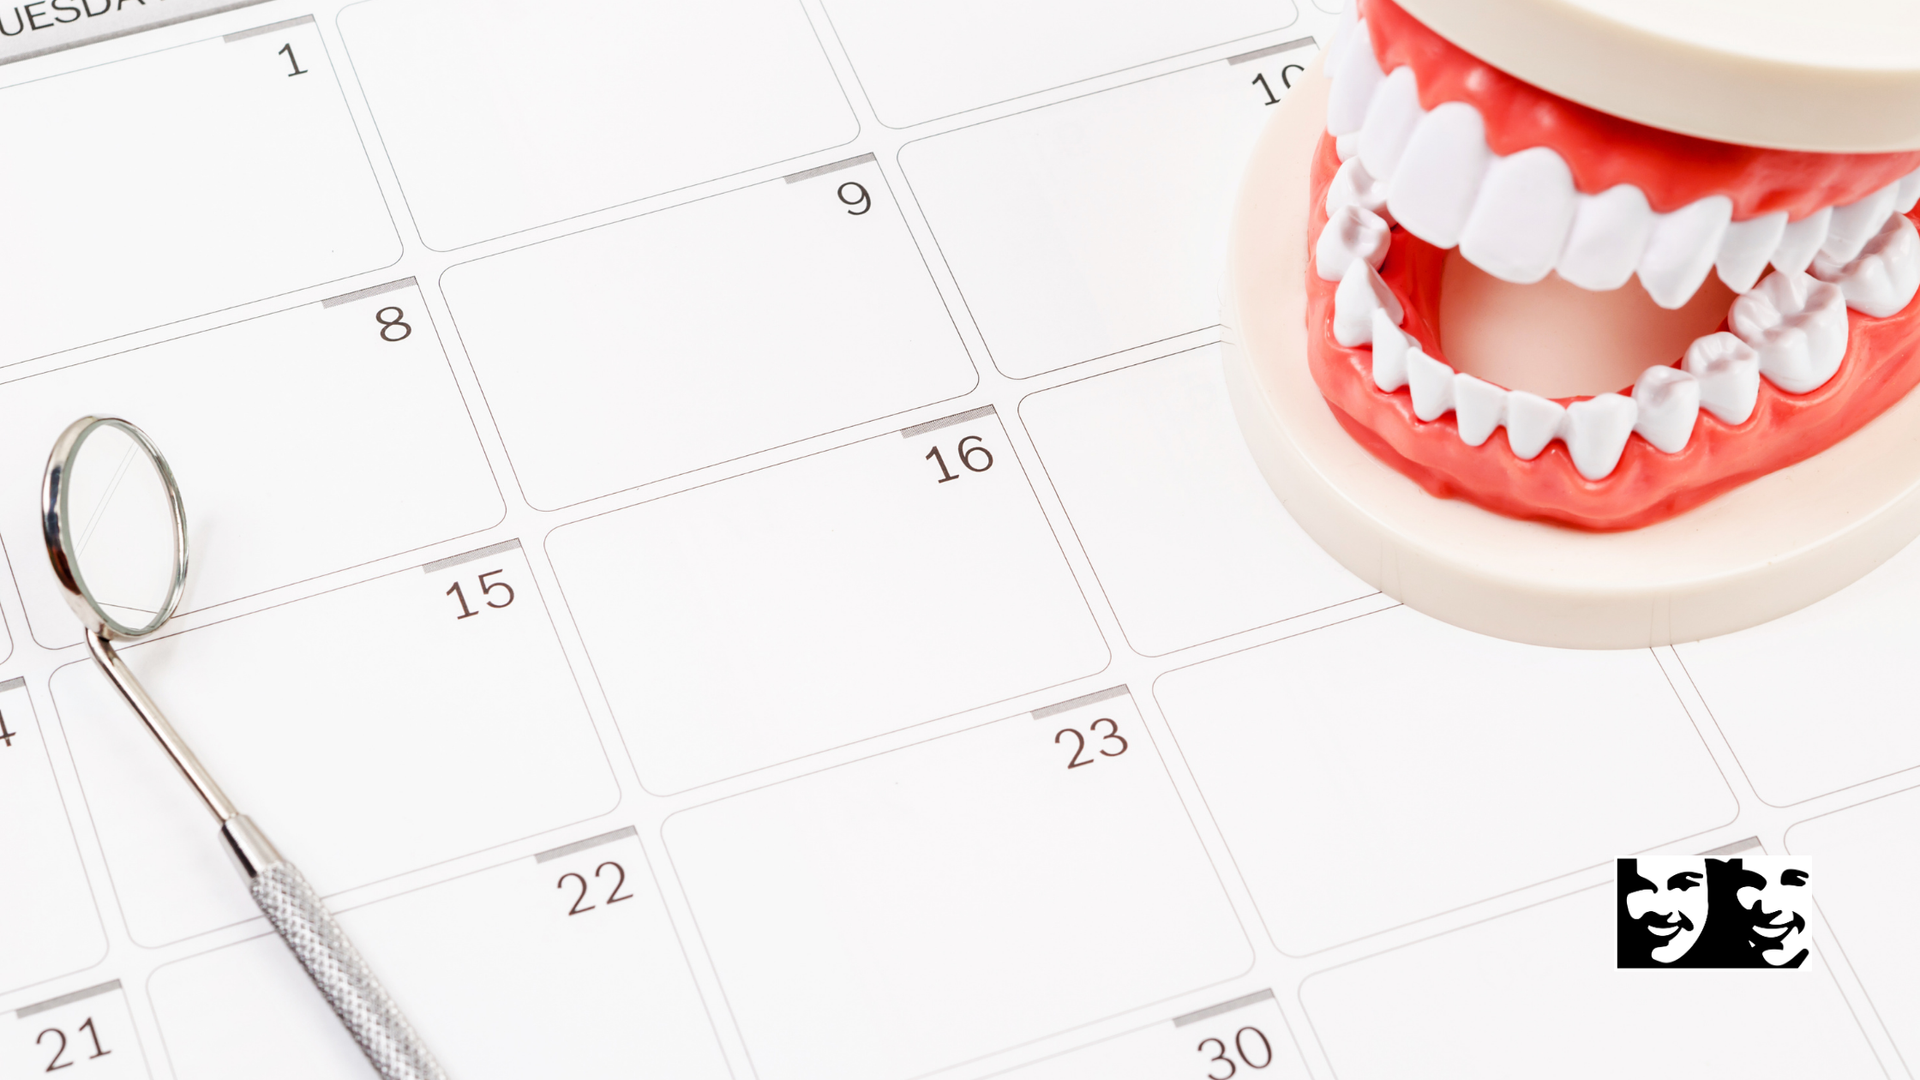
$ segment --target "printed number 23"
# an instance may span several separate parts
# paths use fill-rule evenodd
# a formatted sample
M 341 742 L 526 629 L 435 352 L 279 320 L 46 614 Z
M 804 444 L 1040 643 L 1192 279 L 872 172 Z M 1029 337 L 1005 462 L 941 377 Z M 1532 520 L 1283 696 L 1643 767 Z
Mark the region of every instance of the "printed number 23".
M 1117 743 L 1117 748 L 1099 747 L 1099 756 L 1118 757 L 1125 753 L 1128 748 L 1128 741 L 1118 734 L 1117 723 L 1113 719 L 1104 717 L 1096 720 L 1089 727 L 1089 732 L 1100 736 L 1101 743 Z M 1067 765 L 1068 769 L 1095 763 L 1096 758 L 1086 755 L 1088 741 L 1077 729 L 1067 728 L 1057 732 L 1053 740 L 1058 746 L 1064 736 L 1072 736 L 1075 740 L 1075 750 Z M 1107 724 L 1107 731 L 1102 733 L 1099 727 Z

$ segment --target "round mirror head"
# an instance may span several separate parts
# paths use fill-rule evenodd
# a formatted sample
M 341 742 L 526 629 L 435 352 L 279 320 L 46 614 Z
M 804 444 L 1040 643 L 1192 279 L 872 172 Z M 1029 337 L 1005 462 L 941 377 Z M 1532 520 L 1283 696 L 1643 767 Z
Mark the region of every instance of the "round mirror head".
M 139 428 L 118 418 L 82 417 L 62 433 L 49 460 L 43 488 L 43 524 L 49 559 L 71 606 L 89 628 L 110 638 L 135 638 L 155 631 L 171 616 L 180 599 L 187 568 L 184 508 L 174 477 L 159 451 Z

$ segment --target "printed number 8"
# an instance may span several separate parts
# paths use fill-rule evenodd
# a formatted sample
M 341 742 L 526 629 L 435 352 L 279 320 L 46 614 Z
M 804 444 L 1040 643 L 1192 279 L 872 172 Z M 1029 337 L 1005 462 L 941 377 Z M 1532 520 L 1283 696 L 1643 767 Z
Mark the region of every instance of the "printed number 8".
M 382 340 L 389 342 L 399 342 L 411 336 L 412 327 L 404 320 L 404 311 L 395 305 L 383 308 L 376 312 L 376 320 L 381 326 L 379 333 Z

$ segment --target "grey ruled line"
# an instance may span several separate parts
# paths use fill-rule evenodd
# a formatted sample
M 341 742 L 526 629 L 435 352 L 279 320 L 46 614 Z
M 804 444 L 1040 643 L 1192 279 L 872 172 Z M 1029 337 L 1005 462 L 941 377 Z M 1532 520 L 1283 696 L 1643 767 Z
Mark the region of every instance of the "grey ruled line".
M 315 22 L 314 16 L 311 14 L 284 20 L 246 30 L 231 33 L 223 36 L 223 43 L 232 43 L 294 26 Z
M 25 51 L 0 58 L 0 65 L 13 63 L 65 50 L 89 45 L 256 5 L 267 0 L 238 0 L 236 2 L 129 27 L 71 41 L 52 44 L 42 48 Z
M 1231 66 L 1259 59 L 1305 46 L 1310 47 L 1316 45 L 1315 38 L 1308 36 L 1229 57 L 1227 63 Z
M 1175 1018 L 1173 1022 L 1176 1028 L 1199 1022 L 1267 1000 L 1275 998 L 1274 992 L 1270 989 L 1256 992 L 1213 1006 L 1192 1012 Z
M 522 548 L 522 543 L 517 537 L 478 549 L 431 562 L 422 566 L 423 572 L 430 575 L 440 571 L 491 555 Z
M 373 286 L 326 299 L 321 302 L 323 309 L 330 308 L 385 293 L 418 286 L 414 276 Z
M 1124 696 L 1130 696 L 1128 685 L 1122 684 L 1117 686 L 1087 694 L 1031 711 L 1032 718 L 1038 720 L 1070 711 L 1092 704 Z
M 24 677 L 16 677 L 0 683 L 0 692 L 22 688 L 26 685 L 26 681 Z
M 568 856 L 584 850 L 630 837 L 637 838 L 637 827 L 629 826 L 624 828 L 565 845 L 536 854 L 534 858 L 537 864 Z
M 903 439 L 912 439 L 929 432 L 989 415 L 996 415 L 996 410 L 992 403 L 975 409 L 926 422 L 902 429 L 900 433 Z
M 20 1008 L 16 1012 L 16 1018 L 21 1019 L 106 993 L 122 990 L 121 980 L 115 980 Z
M 1758 837 L 1756 836 L 1740 840 L 1700 853 L 1701 857 L 1724 857 L 1763 847 Z
M 867 153 L 859 156 L 797 172 L 784 177 L 785 183 L 790 184 L 800 182 L 837 171 L 876 161 L 874 153 Z

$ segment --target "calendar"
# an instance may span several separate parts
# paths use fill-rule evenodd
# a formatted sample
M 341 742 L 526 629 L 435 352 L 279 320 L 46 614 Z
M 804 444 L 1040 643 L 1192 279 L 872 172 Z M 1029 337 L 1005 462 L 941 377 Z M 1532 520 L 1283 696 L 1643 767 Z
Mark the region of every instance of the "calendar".
M 1550 650 L 1476 636 L 1405 609 L 1333 563 L 1286 515 L 1242 445 L 1220 368 L 1219 281 L 1238 176 L 1257 135 L 1337 31 L 1335 0 L 1099 4 L 1088 0 L 731 0 L 567 6 L 480 0 L 40 0 L 0 10 L 0 852 L 0 1077 L 76 1080 L 368 1080 L 374 1073 L 250 900 L 191 791 L 92 663 L 46 563 L 36 507 L 48 448 L 78 415 L 123 416 L 168 455 L 186 502 L 193 563 L 178 617 L 121 655 L 241 806 L 286 847 L 455 1080 L 620 1076 L 731 1080 L 1377 1080 L 1419 1075 L 1896 1077 L 1920 1062 L 1920 933 L 1901 901 L 1920 887 L 1920 863 L 1887 859 L 1920 832 L 1920 734 L 1908 681 L 1920 552 L 1789 618 L 1720 639 L 1624 653 Z M 1738 852 L 1820 856 L 1820 909 L 1801 971 L 1635 980 L 1611 963 L 1616 857 Z

